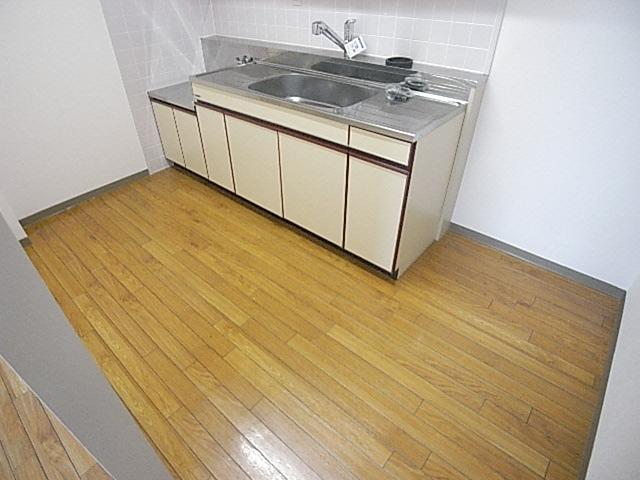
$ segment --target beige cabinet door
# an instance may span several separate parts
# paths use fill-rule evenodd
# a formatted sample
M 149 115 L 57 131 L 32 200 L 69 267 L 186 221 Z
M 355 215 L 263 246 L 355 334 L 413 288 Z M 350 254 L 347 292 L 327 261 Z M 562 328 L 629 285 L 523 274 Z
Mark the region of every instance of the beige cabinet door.
M 156 102 L 152 102 L 152 106 L 165 156 L 169 160 L 184 166 L 185 164 L 177 129 L 172 108 Z
M 201 176 L 207 178 L 208 176 L 207 167 L 203 150 L 198 122 L 195 114 L 191 114 L 180 110 L 174 109 L 174 115 L 184 159 L 184 166 L 188 169 Z
M 349 169 L 347 193 L 347 206 L 345 232 L 345 249 L 387 271 L 392 272 L 397 239 L 407 178 L 406 175 L 375 164 L 351 157 L 349 161 Z
M 284 134 L 279 134 L 283 202 L 285 218 L 302 227 L 339 246 L 343 246 L 344 212 L 347 154 L 337 151 Z
M 208 108 L 196 107 L 197 115 L 200 127 L 200 131 L 210 180 L 228 190 L 235 192 L 235 190 L 231 168 L 224 115 L 220 112 Z
M 240 196 L 256 204 L 277 215 L 282 216 L 282 210 L 279 157 L 278 150 L 278 135 L 276 131 L 227 115 L 226 119 L 232 168 L 235 181 L 236 193 Z

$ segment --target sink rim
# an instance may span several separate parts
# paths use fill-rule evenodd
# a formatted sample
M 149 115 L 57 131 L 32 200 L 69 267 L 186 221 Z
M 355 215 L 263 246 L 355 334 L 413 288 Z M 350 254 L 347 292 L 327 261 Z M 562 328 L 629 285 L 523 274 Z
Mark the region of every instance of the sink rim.
M 371 64 L 363 62 L 355 62 L 347 63 L 338 59 L 328 59 L 316 62 L 308 67 L 312 71 L 348 79 L 350 80 L 387 85 L 402 82 L 406 77 L 416 73 L 416 70 L 391 67 L 384 65 Z M 395 77 L 393 81 L 383 81 L 355 75 L 351 76 L 346 72 L 349 70 L 355 70 L 363 72 L 373 72 L 378 75 L 384 74 Z M 320 68 L 321 65 L 330 65 L 338 67 L 336 71 L 330 71 Z
M 335 111 L 356 105 L 380 93 L 381 89 L 370 86 L 358 84 L 327 77 L 323 75 L 315 75 L 312 73 L 305 73 L 293 71 L 289 71 L 261 79 L 248 84 L 246 88 L 257 93 L 281 99 L 285 101 L 302 105 Z M 310 80 L 311 82 L 326 86 L 338 86 L 338 89 L 343 89 L 351 93 L 356 93 L 354 101 L 344 102 L 324 101 L 317 96 L 313 96 L 303 95 L 302 88 L 295 91 L 286 91 L 287 86 L 284 84 L 279 92 L 277 83 L 279 80 L 285 83 L 287 79 L 292 79 Z M 256 88 L 259 86 L 271 83 L 275 83 L 276 87 L 272 90 L 265 88 Z

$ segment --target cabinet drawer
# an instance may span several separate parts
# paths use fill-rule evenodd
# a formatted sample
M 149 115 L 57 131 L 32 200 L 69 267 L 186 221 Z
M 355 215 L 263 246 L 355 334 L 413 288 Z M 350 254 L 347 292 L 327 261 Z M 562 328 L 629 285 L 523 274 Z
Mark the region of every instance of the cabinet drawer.
M 348 133 L 348 125 L 319 117 L 315 115 L 296 111 L 289 108 L 271 104 L 232 93 L 194 84 L 193 88 L 195 96 L 201 100 L 208 103 L 285 127 L 342 145 L 347 145 Z
M 411 143 L 395 139 L 354 127 L 351 127 L 349 146 L 355 149 L 404 165 L 408 165 L 411 151 Z

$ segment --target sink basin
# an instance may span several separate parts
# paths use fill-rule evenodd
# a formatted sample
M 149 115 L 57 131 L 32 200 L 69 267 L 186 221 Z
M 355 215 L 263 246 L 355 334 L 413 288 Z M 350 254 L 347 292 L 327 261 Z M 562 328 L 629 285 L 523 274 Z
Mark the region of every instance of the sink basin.
M 333 74 L 345 76 L 351 78 L 365 80 L 382 83 L 400 83 L 408 76 L 416 72 L 409 70 L 398 72 L 397 69 L 391 69 L 385 66 L 371 65 L 361 66 L 363 65 L 348 64 L 326 61 L 321 61 L 311 66 L 312 70 Z
M 351 106 L 375 95 L 379 92 L 373 89 L 297 73 L 290 73 L 277 76 L 255 82 L 249 85 L 249 89 L 291 101 L 316 107 L 333 109 Z

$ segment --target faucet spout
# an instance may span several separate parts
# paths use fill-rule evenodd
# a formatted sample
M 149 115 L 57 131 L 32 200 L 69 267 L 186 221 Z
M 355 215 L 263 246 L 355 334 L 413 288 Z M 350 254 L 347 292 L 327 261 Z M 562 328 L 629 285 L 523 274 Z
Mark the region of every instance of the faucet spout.
M 339 37 L 340 36 L 323 21 L 314 21 L 312 24 L 312 34 L 317 35 L 321 34 L 325 36 L 340 48 L 344 53 L 346 59 L 347 57 L 346 49 L 345 45 L 345 41 Z M 346 23 L 345 28 L 346 30 Z

